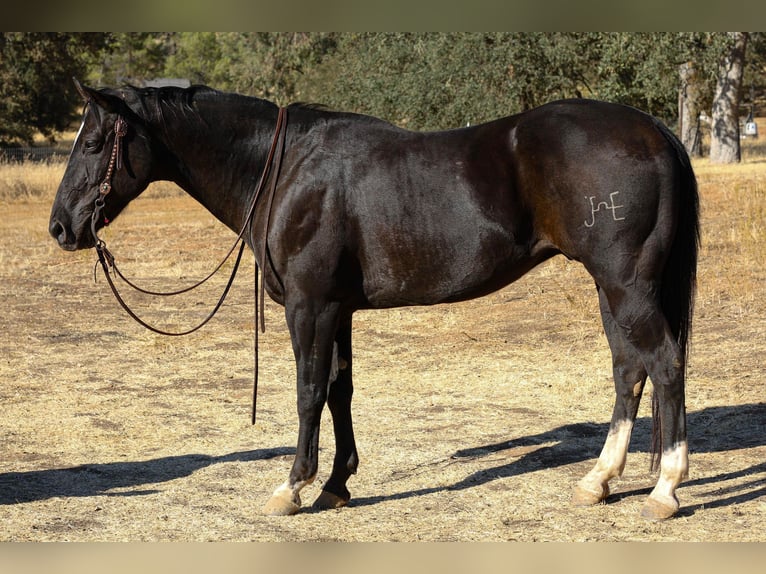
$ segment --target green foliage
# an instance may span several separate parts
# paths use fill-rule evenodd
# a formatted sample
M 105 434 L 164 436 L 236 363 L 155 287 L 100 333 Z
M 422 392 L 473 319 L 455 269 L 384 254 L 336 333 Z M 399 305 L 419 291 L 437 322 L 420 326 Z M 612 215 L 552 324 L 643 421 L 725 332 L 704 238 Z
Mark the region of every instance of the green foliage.
M 37 130 L 49 136 L 69 123 L 80 104 L 69 79 L 73 74 L 97 86 L 135 84 L 159 77 L 181 78 L 220 89 L 266 98 L 283 105 L 295 101 L 320 102 L 336 108 L 377 115 L 413 129 L 441 129 L 489 120 L 535 107 L 556 98 L 589 97 L 626 103 L 657 115 L 673 126 L 677 115 L 680 64 L 693 60 L 703 96 L 702 108 L 710 108 L 720 60 L 726 46 L 725 33 L 345 33 L 295 32 L 283 33 L 111 33 L 101 34 L 3 33 L 0 37 L 0 144 L 28 142 Z M 763 98 L 766 81 L 766 40 L 762 33 L 751 33 L 744 84 L 756 99 Z
M 666 49 L 672 44 L 672 38 L 662 34 L 635 34 L 617 33 L 615 34 L 599 34 L 597 39 L 599 59 L 594 62 L 592 83 L 596 86 L 596 95 L 600 99 L 623 103 L 656 113 L 661 110 L 661 115 L 667 115 L 677 99 L 676 87 L 678 83 L 677 70 L 680 61 Z M 658 57 L 662 54 L 670 57 Z
M 339 40 L 337 52 L 299 78 L 300 91 L 311 99 L 338 108 L 377 115 L 403 125 L 419 129 L 434 129 L 487 119 L 509 104 L 504 89 L 508 79 L 508 67 L 500 50 L 496 50 L 491 35 L 469 34 L 360 33 L 343 35 Z
M 96 86 L 140 85 L 144 80 L 163 76 L 166 61 L 172 50 L 175 34 L 171 33 L 109 33 L 105 35 L 105 42 L 101 50 L 92 54 L 88 62 L 89 73 L 85 79 Z M 72 34 L 73 38 L 80 35 Z
M 760 106 L 760 115 L 766 114 L 766 33 L 760 32 L 751 32 L 749 37 L 746 56 L 747 56 L 743 82 L 744 91 L 743 98 L 743 104 L 748 106 L 753 105 Z
M 187 78 L 194 83 L 202 83 L 221 89 L 261 97 L 285 104 L 301 97 L 296 84 L 298 79 L 335 49 L 335 33 L 262 33 L 183 33 L 176 36 L 173 54 L 168 58 L 165 70 L 166 75 Z
M 297 84 L 298 79 L 335 50 L 337 37 L 333 34 L 321 33 L 247 33 L 234 36 L 231 43 L 236 46 L 238 57 L 232 68 L 233 79 L 232 87 L 235 91 L 251 94 L 284 104 L 303 98 Z
M 86 73 L 88 56 L 102 49 L 106 40 L 104 34 L 29 33 L 3 32 L 0 36 L 0 146 L 29 144 L 37 132 L 52 140 L 56 131 L 66 129 L 74 118 L 80 101 L 71 81 L 72 76 L 82 76 Z
M 225 46 L 221 43 L 220 34 L 209 32 L 201 33 L 179 33 L 175 35 L 172 51 L 166 59 L 163 76 L 188 79 L 192 84 L 202 84 L 220 86 L 228 82 L 228 75 L 226 71 L 230 64 L 232 57 L 226 53 Z
M 335 107 L 373 114 L 416 129 L 437 129 L 478 122 L 532 108 L 554 99 L 573 97 L 591 97 L 633 105 L 670 121 L 675 119 L 678 94 L 678 65 L 688 59 L 699 60 L 709 71 L 719 56 L 707 57 L 712 51 L 710 38 L 668 33 L 645 34 L 623 33 L 488 33 L 388 34 L 368 33 L 341 36 L 336 53 L 311 69 L 299 81 L 302 92 Z M 712 72 L 703 77 L 715 78 Z
M 559 97 L 576 95 L 579 74 L 569 62 L 553 61 L 553 42 L 543 34 L 415 33 L 362 33 L 341 36 L 335 53 L 298 79 L 300 90 L 312 99 L 339 108 L 378 115 L 415 129 L 438 129 L 480 122 L 532 107 L 544 101 L 546 95 L 554 94 Z

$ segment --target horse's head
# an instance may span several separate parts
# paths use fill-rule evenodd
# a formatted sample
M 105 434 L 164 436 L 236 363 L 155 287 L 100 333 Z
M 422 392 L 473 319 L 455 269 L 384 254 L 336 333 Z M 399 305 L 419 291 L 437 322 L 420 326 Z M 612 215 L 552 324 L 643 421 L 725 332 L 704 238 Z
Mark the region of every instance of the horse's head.
M 136 111 L 142 107 L 135 90 L 95 90 L 81 85 L 75 80 L 76 86 L 86 102 L 82 124 L 75 141 L 52 208 L 49 230 L 61 247 L 67 250 L 85 249 L 96 245 L 94 233 L 112 220 L 136 197 L 145 189 L 152 179 L 151 174 L 153 165 L 151 140 L 144 121 Z M 100 207 L 97 217 L 93 216 L 98 199 Z M 123 130 L 119 129 L 118 117 L 124 121 Z

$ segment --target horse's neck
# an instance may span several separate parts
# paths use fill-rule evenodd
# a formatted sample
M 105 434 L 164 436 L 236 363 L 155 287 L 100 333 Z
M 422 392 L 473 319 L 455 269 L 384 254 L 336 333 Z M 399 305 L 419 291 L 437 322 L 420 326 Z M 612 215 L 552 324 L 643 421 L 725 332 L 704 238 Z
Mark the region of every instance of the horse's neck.
M 263 169 L 271 140 L 271 135 L 276 119 L 276 107 L 271 118 L 272 110 L 260 107 L 252 109 L 252 121 L 243 122 L 240 113 L 227 113 L 223 110 L 217 113 L 209 112 L 201 122 L 187 122 L 173 130 L 167 130 L 163 139 L 166 146 L 178 163 L 173 176 L 174 181 L 223 223 L 237 233 L 241 230 L 257 182 Z

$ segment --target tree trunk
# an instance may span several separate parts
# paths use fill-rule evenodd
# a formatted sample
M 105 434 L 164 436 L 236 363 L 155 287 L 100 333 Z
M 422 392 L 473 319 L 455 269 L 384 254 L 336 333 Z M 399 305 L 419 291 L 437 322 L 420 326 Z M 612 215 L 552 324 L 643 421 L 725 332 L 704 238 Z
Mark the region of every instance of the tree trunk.
M 740 138 L 738 110 L 740 100 L 742 79 L 748 33 L 744 32 L 729 32 L 729 46 L 720 63 L 717 83 L 712 110 L 710 159 L 712 163 L 736 163 L 741 160 L 740 149 Z
M 680 80 L 679 99 L 679 132 L 682 142 L 690 156 L 702 157 L 700 122 L 700 111 L 701 113 L 699 80 L 694 62 L 686 62 L 680 66 L 679 71 Z

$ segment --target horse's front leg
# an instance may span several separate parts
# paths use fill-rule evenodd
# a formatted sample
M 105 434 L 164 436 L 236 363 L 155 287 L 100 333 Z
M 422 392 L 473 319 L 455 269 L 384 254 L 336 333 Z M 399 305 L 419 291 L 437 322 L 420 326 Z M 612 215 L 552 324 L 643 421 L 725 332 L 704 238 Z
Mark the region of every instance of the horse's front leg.
M 352 324 L 350 319 L 341 322 L 336 337 L 336 355 L 328 395 L 328 405 L 332 414 L 336 448 L 332 472 L 321 493 L 312 506 L 317 509 L 327 509 L 345 506 L 350 499 L 350 494 L 346 486 L 347 479 L 358 470 L 358 456 L 354 436 L 351 413 L 351 404 L 353 392 L 352 373 L 352 351 L 351 346 Z
M 327 398 L 328 382 L 332 366 L 334 339 L 338 324 L 338 304 L 314 305 L 304 300 L 293 303 L 286 302 L 286 314 L 297 365 L 297 403 L 299 419 L 299 432 L 295 459 L 287 481 L 278 487 L 264 507 L 264 513 L 270 515 L 288 515 L 297 513 L 301 507 L 300 490 L 315 480 L 318 467 L 319 436 L 321 415 Z

